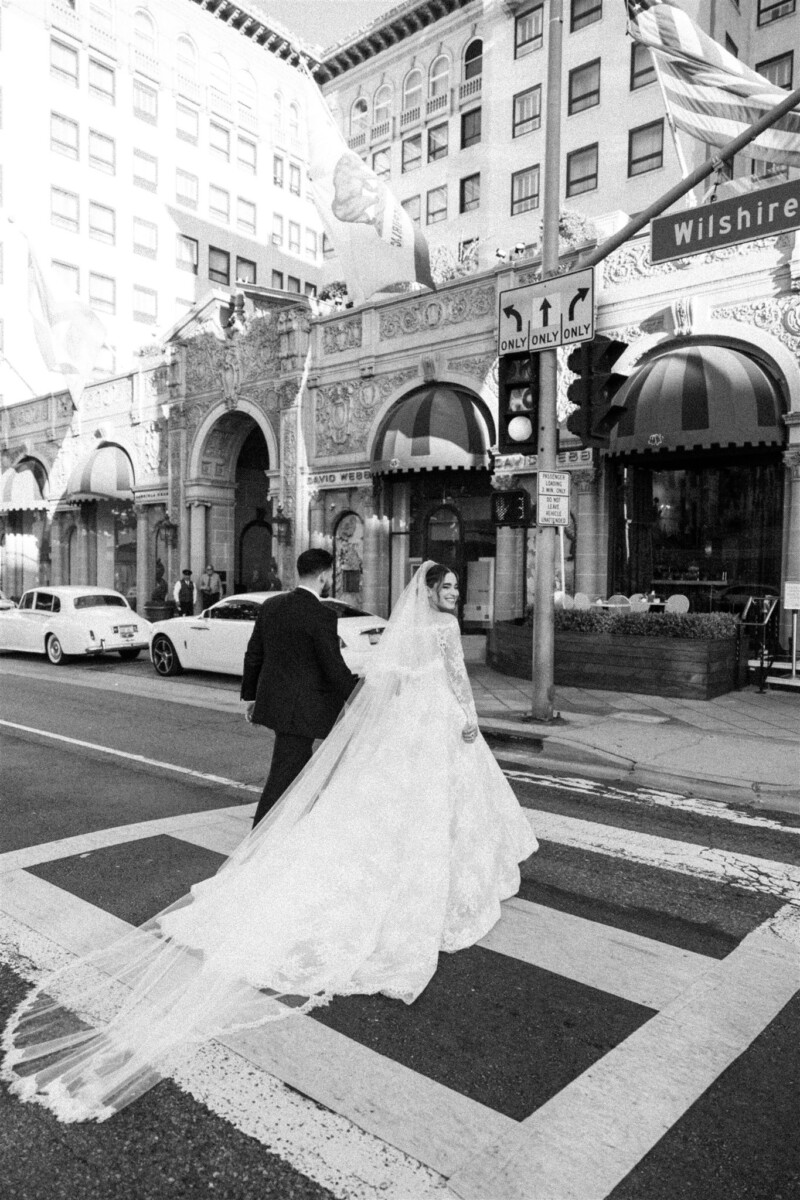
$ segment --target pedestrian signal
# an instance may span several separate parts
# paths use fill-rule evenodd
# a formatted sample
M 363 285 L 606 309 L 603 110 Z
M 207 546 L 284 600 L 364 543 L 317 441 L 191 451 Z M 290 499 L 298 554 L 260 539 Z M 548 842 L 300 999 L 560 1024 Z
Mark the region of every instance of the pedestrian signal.
M 523 489 L 493 492 L 491 497 L 492 507 L 492 521 L 495 526 L 507 526 L 517 528 L 529 526 L 531 517 L 531 498 L 529 493 Z
M 539 355 L 524 354 L 502 356 L 500 360 L 498 390 L 499 408 L 498 450 L 500 454 L 514 454 L 535 455 L 538 450 L 539 398 Z

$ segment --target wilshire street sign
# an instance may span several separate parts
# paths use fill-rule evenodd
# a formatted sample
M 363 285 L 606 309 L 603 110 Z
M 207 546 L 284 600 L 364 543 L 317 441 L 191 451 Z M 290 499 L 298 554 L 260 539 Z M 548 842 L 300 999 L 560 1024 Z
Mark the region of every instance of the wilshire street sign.
M 651 260 L 654 264 L 800 228 L 800 178 L 786 183 L 764 188 L 739 196 L 653 219 L 651 223 Z
M 583 270 L 553 277 L 538 283 L 507 290 L 500 293 L 498 321 L 498 355 L 504 355 L 538 351 L 592 339 L 594 335 L 594 284 L 592 267 Z

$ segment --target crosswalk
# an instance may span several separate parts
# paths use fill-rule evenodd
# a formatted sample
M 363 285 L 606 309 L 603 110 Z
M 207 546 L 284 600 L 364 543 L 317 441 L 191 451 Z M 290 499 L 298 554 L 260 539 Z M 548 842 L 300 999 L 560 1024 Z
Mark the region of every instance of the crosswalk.
M 754 926 L 731 952 L 720 958 L 518 897 L 504 903 L 502 919 L 481 943 L 482 949 L 649 1011 L 637 1028 L 520 1121 L 309 1016 L 229 1037 L 203 1047 L 168 1072 L 186 1092 L 346 1200 L 421 1200 L 458 1196 L 465 1200 L 604 1200 L 800 990 L 800 828 L 774 820 L 655 790 L 628 791 L 579 778 L 555 777 L 506 762 L 506 774 L 521 796 L 539 842 L 598 855 L 611 871 L 625 863 L 773 899 L 772 915 Z M 187 846 L 227 856 L 249 829 L 253 805 L 246 804 L 105 829 L 0 855 L 0 959 L 30 980 L 117 937 L 129 927 L 123 920 L 34 872 L 37 867 L 91 855 L 165 836 Z M 646 811 L 689 814 L 727 836 L 691 839 L 635 828 Z M 580 815 L 562 813 L 536 799 L 559 791 L 588 801 Z M 769 837 L 770 858 L 748 852 L 748 836 Z M 603 803 L 636 812 L 636 821 L 609 817 Z

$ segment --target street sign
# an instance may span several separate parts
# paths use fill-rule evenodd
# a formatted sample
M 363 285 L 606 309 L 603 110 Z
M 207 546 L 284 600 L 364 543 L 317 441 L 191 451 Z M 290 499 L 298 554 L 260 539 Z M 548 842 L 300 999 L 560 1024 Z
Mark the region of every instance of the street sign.
M 507 290 L 500 294 L 498 320 L 498 354 L 502 356 L 528 351 L 535 352 L 563 345 L 573 344 L 592 339 L 594 335 L 594 285 L 593 268 L 558 276 L 533 284 Z
M 800 228 L 800 178 L 789 182 L 756 190 L 742 195 L 655 218 L 651 221 L 651 260 L 654 264 Z
M 538 476 L 538 484 L 537 525 L 564 526 L 569 524 L 570 477 L 568 472 L 551 472 L 539 471 Z
M 789 610 L 796 610 L 800 609 L 800 581 L 784 581 L 784 609 Z

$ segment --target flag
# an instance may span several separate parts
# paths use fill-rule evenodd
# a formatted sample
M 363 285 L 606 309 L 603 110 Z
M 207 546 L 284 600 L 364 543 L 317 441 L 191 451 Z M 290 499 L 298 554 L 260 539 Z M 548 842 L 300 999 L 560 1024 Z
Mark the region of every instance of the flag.
M 47 369 L 63 375 L 76 406 L 84 386 L 95 364 L 98 353 L 106 339 L 106 330 L 94 311 L 76 295 L 68 293 L 48 278 L 28 241 L 28 306 L 37 343 Z
M 305 82 L 309 149 L 309 174 L 312 196 L 325 231 L 342 263 L 349 294 L 356 303 L 362 303 L 375 292 L 395 283 L 416 282 L 434 289 L 426 240 L 385 183 L 346 143 L 319 89 L 306 68 L 301 71 Z
M 630 32 L 634 40 L 650 49 L 659 70 L 668 111 L 675 126 L 709 145 L 720 148 L 762 117 L 768 110 L 786 98 L 786 91 L 746 66 L 701 30 L 683 10 L 665 0 L 626 0 Z M 747 148 L 748 154 L 765 161 L 800 166 L 800 108 L 795 108 L 758 136 Z

